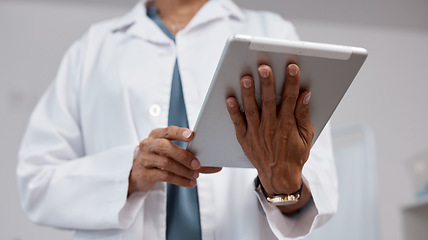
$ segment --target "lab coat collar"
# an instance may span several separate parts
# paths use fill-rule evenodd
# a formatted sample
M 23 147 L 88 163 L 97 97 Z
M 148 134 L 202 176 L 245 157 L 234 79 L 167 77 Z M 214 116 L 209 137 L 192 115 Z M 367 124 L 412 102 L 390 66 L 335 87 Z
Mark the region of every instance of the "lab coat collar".
M 159 43 L 170 43 L 170 40 L 146 14 L 146 4 L 151 0 L 141 0 L 131 11 L 118 19 L 115 25 L 113 25 L 112 32 L 123 32 L 151 41 Z M 239 21 L 245 20 L 245 16 L 239 7 L 231 0 L 211 0 L 202 7 L 182 32 L 189 31 L 194 27 L 203 23 L 227 16 L 234 18 Z

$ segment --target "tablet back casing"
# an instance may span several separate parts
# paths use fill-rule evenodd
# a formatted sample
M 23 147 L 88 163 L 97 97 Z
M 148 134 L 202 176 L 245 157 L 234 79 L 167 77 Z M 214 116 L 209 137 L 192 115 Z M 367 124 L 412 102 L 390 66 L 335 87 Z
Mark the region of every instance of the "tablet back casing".
M 367 51 L 361 48 L 306 42 L 302 42 L 272 39 L 242 35 L 234 35 L 228 40 L 207 94 L 194 129 L 195 134 L 193 140 L 189 143 L 188 148 L 201 162 L 203 166 L 240 167 L 248 168 L 253 167 L 246 157 L 236 138 L 234 126 L 231 120 L 226 107 L 226 99 L 231 96 L 236 97 L 242 109 L 242 100 L 240 86 L 240 80 L 242 76 L 249 74 L 254 77 L 256 90 L 256 99 L 260 107 L 260 84 L 256 68 L 261 64 L 268 64 L 273 70 L 277 94 L 277 101 L 279 105 L 284 84 L 286 66 L 290 63 L 295 63 L 299 65 L 301 73 L 301 89 L 311 91 L 310 114 L 312 123 L 315 128 L 315 135 L 312 144 L 316 144 L 316 140 L 360 69 L 367 56 Z

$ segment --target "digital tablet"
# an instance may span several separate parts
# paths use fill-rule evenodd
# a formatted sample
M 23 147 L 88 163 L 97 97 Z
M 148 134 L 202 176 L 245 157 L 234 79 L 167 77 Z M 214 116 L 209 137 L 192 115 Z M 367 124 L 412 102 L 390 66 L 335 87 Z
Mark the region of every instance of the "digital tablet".
M 279 105 L 285 80 L 285 73 L 286 67 L 291 61 L 299 65 L 301 73 L 300 84 L 302 89 L 311 91 L 310 112 L 311 121 L 315 128 L 315 134 L 312 145 L 316 142 L 319 135 L 328 121 L 363 64 L 367 56 L 367 51 L 362 48 L 309 42 L 283 40 L 243 35 L 233 35 L 228 39 L 203 104 L 194 129 L 194 139 L 188 144 L 188 148 L 201 162 L 202 166 L 239 167 L 248 168 L 253 167 L 245 155 L 236 138 L 234 126 L 226 107 L 226 99 L 231 96 L 236 97 L 242 109 L 242 99 L 240 85 L 240 80 L 242 76 L 250 74 L 255 78 L 256 99 L 260 107 L 260 83 L 257 72 L 258 65 L 268 64 L 272 69 L 274 75 Z

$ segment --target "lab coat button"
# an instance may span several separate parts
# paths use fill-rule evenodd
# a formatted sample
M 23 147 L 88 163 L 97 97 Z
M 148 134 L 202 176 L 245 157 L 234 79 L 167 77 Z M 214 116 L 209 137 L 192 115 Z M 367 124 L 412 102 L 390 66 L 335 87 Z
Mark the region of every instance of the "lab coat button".
M 160 116 L 161 112 L 161 107 L 159 105 L 155 104 L 154 104 L 150 106 L 149 110 L 149 114 L 154 117 L 156 117 Z

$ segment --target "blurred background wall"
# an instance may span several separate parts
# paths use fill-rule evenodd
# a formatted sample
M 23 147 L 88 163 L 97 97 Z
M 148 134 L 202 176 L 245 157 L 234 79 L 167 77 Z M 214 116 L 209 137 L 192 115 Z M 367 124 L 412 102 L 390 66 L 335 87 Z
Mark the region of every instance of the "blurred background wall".
M 300 35 L 303 40 L 360 46 L 369 49 L 369 58 L 332 118 L 332 126 L 337 127 L 356 123 L 368 125 L 373 131 L 376 139 L 377 179 L 373 184 L 378 185 L 378 214 L 379 238 L 383 240 L 403 240 L 402 213 L 403 205 L 413 202 L 415 189 L 410 172 L 409 161 L 428 150 L 426 138 L 428 131 L 428 75 L 428 1 L 421 0 L 357 1 L 326 0 L 322 1 L 298 1 L 280 0 L 274 1 L 236 0 L 238 4 L 249 8 L 271 10 L 281 13 L 283 17 L 294 22 Z M 11 240 L 44 239 L 70 239 L 71 233 L 34 225 L 27 220 L 20 209 L 15 178 L 16 154 L 30 114 L 37 100 L 55 76 L 61 57 L 72 42 L 81 36 L 91 23 L 125 14 L 137 1 L 103 0 L 70 1 L 64 0 L 0 0 L 0 151 L 2 155 L 0 171 L 1 200 L 0 209 L 0 239 Z

